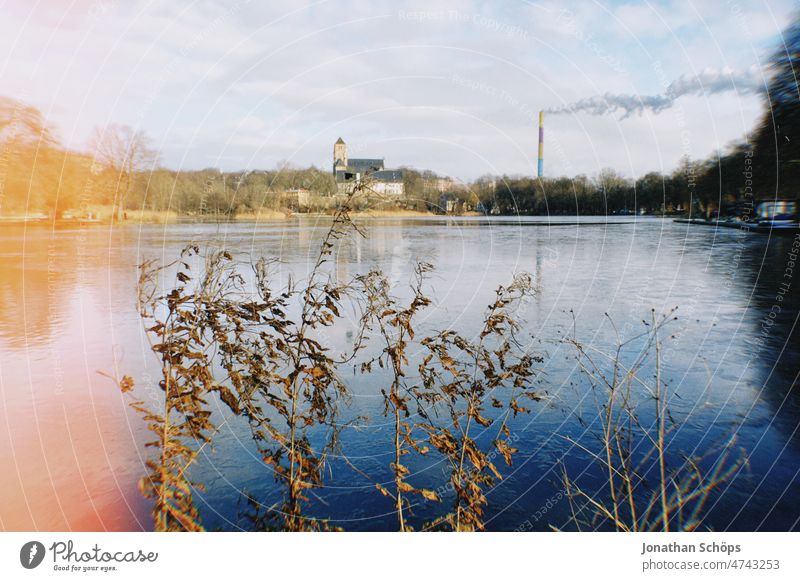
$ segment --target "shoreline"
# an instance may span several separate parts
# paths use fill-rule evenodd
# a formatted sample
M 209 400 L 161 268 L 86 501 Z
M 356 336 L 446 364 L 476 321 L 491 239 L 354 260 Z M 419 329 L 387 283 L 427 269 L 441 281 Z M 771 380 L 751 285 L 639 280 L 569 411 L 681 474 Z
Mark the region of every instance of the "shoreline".
M 287 221 L 302 217 L 313 218 L 330 218 L 331 214 L 324 212 L 294 212 L 287 210 L 268 210 L 259 212 L 238 214 L 230 217 L 223 217 L 211 215 L 197 216 L 182 214 L 172 211 L 128 210 L 124 220 L 112 219 L 110 208 L 88 212 L 84 217 L 76 217 L 69 215 L 57 219 L 41 214 L 0 216 L 0 225 L 41 224 L 58 225 L 114 225 L 118 226 L 147 224 L 214 223 L 254 222 L 269 221 Z M 498 219 L 541 218 L 573 219 L 604 217 L 608 219 L 629 218 L 658 218 L 683 220 L 675 216 L 650 214 L 640 215 L 544 215 L 513 214 L 489 215 L 474 212 L 466 212 L 459 214 L 442 214 L 426 211 L 397 209 L 399 210 L 360 210 L 349 213 L 354 218 L 429 218 L 450 219 L 473 218 Z

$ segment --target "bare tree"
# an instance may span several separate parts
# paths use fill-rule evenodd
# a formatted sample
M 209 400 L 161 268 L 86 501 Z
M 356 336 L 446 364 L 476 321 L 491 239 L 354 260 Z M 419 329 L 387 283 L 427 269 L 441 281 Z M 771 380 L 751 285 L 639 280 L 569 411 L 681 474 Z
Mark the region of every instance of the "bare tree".
M 91 148 L 96 162 L 102 166 L 112 180 L 114 213 L 120 219 L 124 218 L 125 208 L 125 202 L 133 188 L 136 174 L 145 171 L 152 171 L 158 162 L 158 152 L 152 148 L 150 139 L 143 131 L 134 129 L 126 125 L 111 124 L 106 127 L 96 129 L 91 141 Z
M 32 209 L 40 209 L 39 204 L 55 210 L 58 205 L 59 183 L 58 162 L 64 163 L 67 157 L 40 111 L 34 107 L 17 100 L 0 96 L 0 213 L 7 211 L 27 212 Z
M 0 96 L 0 142 L 7 144 L 11 142 L 20 140 L 29 143 L 41 142 L 46 145 L 51 145 L 55 140 L 40 111 L 29 105 L 7 97 Z

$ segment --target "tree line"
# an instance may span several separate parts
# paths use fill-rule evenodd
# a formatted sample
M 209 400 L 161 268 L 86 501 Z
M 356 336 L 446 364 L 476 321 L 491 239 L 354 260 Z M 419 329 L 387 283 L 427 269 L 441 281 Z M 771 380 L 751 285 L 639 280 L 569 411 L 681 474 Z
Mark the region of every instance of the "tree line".
M 151 139 L 142 131 L 116 124 L 94 131 L 87 151 L 74 151 L 64 146 L 39 110 L 18 100 L 0 96 L 0 216 L 28 215 L 42 213 L 54 218 L 61 218 L 68 214 L 83 217 L 90 216 L 96 206 L 112 207 L 112 215 L 123 218 L 129 210 L 171 211 L 180 214 L 226 216 L 284 207 L 288 204 L 281 193 L 294 189 L 307 189 L 321 196 L 331 196 L 336 190 L 331 174 L 315 167 L 296 168 L 284 163 L 269 171 L 222 172 L 213 168 L 197 170 L 170 170 L 161 165 L 159 152 L 153 147 Z

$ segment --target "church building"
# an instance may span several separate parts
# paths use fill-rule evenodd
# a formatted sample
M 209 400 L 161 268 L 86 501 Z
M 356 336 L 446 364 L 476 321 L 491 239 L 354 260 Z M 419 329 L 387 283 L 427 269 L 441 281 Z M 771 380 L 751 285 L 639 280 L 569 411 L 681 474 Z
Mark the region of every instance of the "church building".
M 347 193 L 355 181 L 367 177 L 373 181 L 372 188 L 376 193 L 394 196 L 400 196 L 404 193 L 403 174 L 402 170 L 396 169 L 386 169 L 382 158 L 347 158 L 347 145 L 340 137 L 334 145 L 333 156 L 333 172 L 337 186 L 337 192 L 341 194 Z

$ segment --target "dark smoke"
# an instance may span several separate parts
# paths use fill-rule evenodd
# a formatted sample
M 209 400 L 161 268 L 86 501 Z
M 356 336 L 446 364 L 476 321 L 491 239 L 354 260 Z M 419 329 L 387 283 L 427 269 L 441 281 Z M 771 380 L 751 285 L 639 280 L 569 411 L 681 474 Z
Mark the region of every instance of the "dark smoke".
M 760 69 L 753 67 L 744 72 L 707 70 L 697 75 L 691 76 L 683 75 L 671 83 L 663 94 L 653 95 L 614 94 L 608 93 L 578 100 L 570 104 L 544 110 L 550 114 L 562 114 L 584 112 L 594 115 L 622 112 L 624 119 L 634 114 L 641 115 L 646 109 L 656 114 L 673 106 L 676 99 L 686 95 L 701 95 L 708 96 L 719 93 L 732 91 L 742 94 L 756 94 L 764 91 L 766 82 Z

